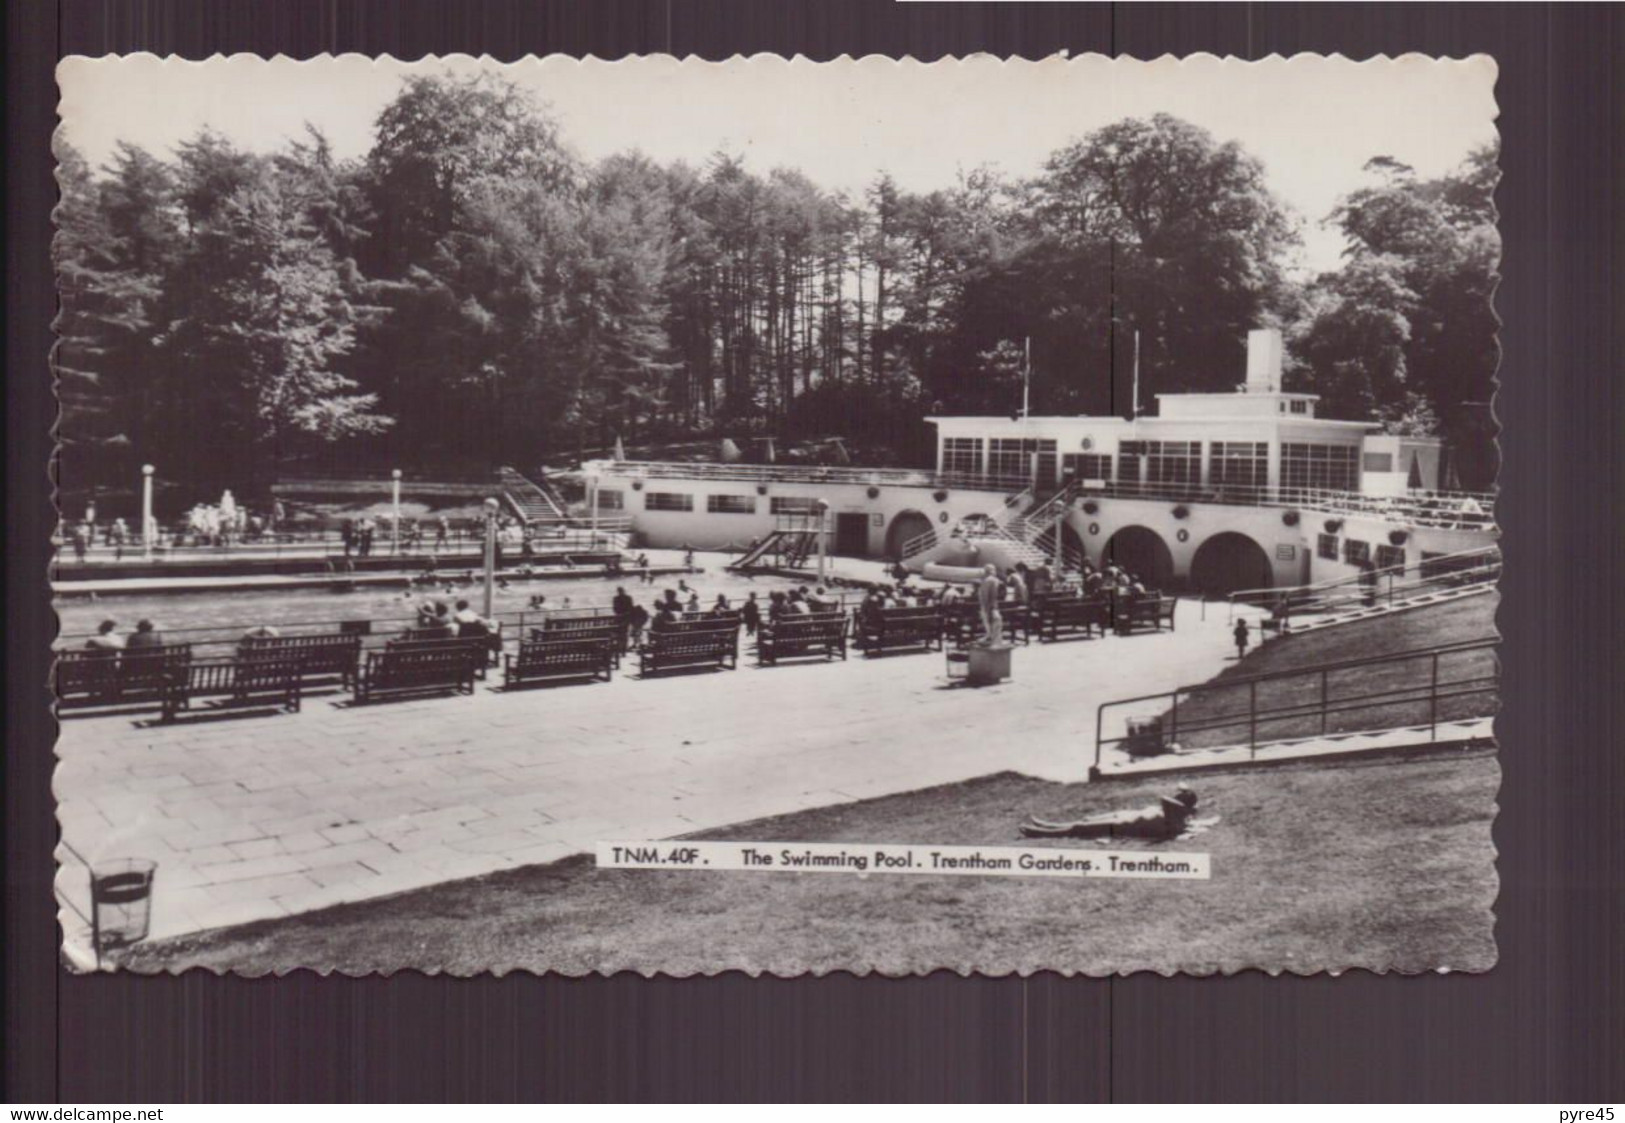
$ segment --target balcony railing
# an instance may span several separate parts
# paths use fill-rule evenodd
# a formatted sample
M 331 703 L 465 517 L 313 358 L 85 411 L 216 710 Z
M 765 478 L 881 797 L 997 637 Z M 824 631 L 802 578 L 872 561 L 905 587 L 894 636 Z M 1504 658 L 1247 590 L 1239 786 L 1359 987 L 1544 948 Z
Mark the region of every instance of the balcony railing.
M 1278 488 L 1174 482 L 1079 482 L 1075 485 L 1077 497 L 1117 498 L 1280 508 L 1303 508 L 1335 514 L 1373 517 L 1405 525 L 1453 529 L 1487 529 L 1494 526 L 1494 497 L 1491 493 L 1415 491 L 1396 496 L 1381 496 L 1340 489 L 1299 487 Z M 1032 487 L 1029 478 L 908 469 L 635 461 L 596 461 L 585 468 L 604 477 L 636 480 L 737 481 L 750 483 L 883 485 L 996 492 L 1007 495 Z

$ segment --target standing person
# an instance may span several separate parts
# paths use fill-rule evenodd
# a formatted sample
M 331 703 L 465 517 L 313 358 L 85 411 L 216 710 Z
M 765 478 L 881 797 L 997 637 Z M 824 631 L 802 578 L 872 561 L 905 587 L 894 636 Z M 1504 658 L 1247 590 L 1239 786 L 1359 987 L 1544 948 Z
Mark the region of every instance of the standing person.
M 633 647 L 641 647 L 644 632 L 650 621 L 650 615 L 647 609 L 640 605 L 634 603 L 629 613 L 629 618 L 631 641 Z
M 1018 563 L 1010 575 L 1007 582 L 1012 601 L 1018 606 L 1023 607 L 1028 603 L 1030 590 L 1027 581 L 1027 568 L 1025 563 Z
M 449 542 L 450 525 L 448 517 L 443 514 L 437 518 L 435 547 L 437 551 L 445 547 Z
M 342 521 L 340 530 L 344 556 L 349 558 L 355 545 L 356 539 L 356 529 L 354 521 L 347 518 Z
M 742 606 L 741 615 L 748 636 L 754 636 L 761 621 L 761 610 L 757 595 L 754 591 L 749 593 L 746 601 Z
M 1233 631 L 1233 635 L 1236 648 L 1238 661 L 1244 658 L 1249 644 L 1249 629 L 1247 619 L 1243 618 L 1237 621 Z
M 88 544 L 86 531 L 84 524 L 76 524 L 70 532 L 70 542 L 77 561 L 83 563 L 86 559 Z

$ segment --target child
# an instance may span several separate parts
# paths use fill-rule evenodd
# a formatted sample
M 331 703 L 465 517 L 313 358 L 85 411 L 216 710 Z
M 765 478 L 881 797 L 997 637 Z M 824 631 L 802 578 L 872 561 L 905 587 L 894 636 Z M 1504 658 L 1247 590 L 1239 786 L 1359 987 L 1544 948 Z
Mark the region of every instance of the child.
M 1237 657 L 1238 661 L 1245 657 L 1249 641 L 1249 630 L 1247 620 L 1244 618 L 1237 621 L 1233 632 L 1235 645 L 1238 653 Z

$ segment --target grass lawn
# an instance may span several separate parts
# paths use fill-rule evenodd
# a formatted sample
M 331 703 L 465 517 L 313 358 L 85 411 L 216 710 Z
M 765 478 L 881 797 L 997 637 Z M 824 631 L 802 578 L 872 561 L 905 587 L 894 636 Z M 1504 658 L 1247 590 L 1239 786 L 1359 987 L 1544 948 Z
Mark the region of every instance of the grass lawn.
M 1497 595 L 1488 594 L 1269 640 L 1212 681 L 1217 688 L 1181 697 L 1174 739 L 1187 748 L 1245 744 L 1248 740 L 1249 686 L 1224 687 L 1228 680 L 1401 652 L 1448 643 L 1494 637 Z M 1431 676 L 1430 660 L 1389 661 L 1327 674 L 1326 693 L 1332 704 L 1386 691 L 1420 688 L 1420 700 L 1370 703 L 1328 715 L 1325 733 L 1363 731 L 1427 723 L 1430 709 L 1425 692 Z M 1256 689 L 1259 709 L 1318 704 L 1322 687 L 1320 674 L 1306 674 L 1259 685 Z M 1496 674 L 1493 648 L 1440 658 L 1439 687 Z M 1323 728 L 1317 712 L 1258 723 L 1260 741 L 1319 735 Z M 1441 720 L 1486 716 L 1496 712 L 1495 694 L 1479 693 L 1440 700 L 1438 709 Z M 1172 728 L 1171 715 L 1164 713 L 1165 726 Z
M 411 968 L 462 974 L 496 970 L 713 972 L 730 968 L 788 974 L 868 967 L 887 974 L 953 970 L 1230 971 L 1255 965 L 1306 972 L 1340 968 L 1485 970 L 1495 962 L 1492 906 L 1498 890 L 1490 832 L 1500 771 L 1491 751 L 1403 759 L 1289 764 L 1193 777 L 1205 814 L 1223 818 L 1199 837 L 1173 844 L 1128 843 L 1114 849 L 1209 851 L 1215 871 L 1211 882 L 1086 881 L 919 875 L 600 871 L 584 856 L 289 918 L 151 943 L 131 950 L 124 965 L 140 971 L 205 967 L 257 974 L 305 966 L 355 973 Z M 1169 778 L 1069 786 L 1003 773 L 979 780 L 746 823 L 702 836 L 710 839 L 1021 845 L 1017 826 L 1030 812 L 1052 819 L 1146 804 L 1171 787 Z M 1032 845 L 1106 849 L 1105 844 L 1035 839 Z

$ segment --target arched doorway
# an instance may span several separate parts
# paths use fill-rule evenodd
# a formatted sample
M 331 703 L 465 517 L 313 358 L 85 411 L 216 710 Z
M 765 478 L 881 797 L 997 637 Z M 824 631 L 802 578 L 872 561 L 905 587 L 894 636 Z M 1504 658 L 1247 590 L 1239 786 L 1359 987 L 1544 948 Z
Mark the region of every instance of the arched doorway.
M 1273 584 L 1273 567 L 1264 549 L 1250 537 L 1236 532 L 1223 532 L 1206 539 L 1197 550 L 1191 562 L 1191 581 L 1196 590 L 1206 596 L 1222 597 L 1238 590 L 1268 588 Z
M 1168 546 L 1157 533 L 1143 526 L 1134 525 L 1119 529 L 1108 541 L 1102 553 L 1103 561 L 1108 564 L 1114 563 L 1126 570 L 1149 588 L 1162 589 L 1172 582 L 1174 570 L 1172 556 Z
M 906 543 L 929 530 L 935 529 L 930 517 L 919 511 L 910 509 L 901 512 L 893 518 L 887 529 L 885 544 L 885 556 L 890 559 L 897 559 Z

